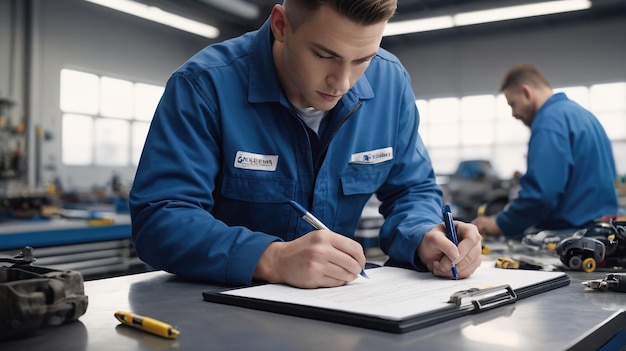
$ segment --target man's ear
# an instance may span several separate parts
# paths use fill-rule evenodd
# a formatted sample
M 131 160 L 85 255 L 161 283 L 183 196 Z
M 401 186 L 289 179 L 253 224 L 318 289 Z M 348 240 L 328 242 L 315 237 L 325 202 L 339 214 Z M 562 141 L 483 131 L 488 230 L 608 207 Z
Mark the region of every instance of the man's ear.
M 528 100 L 532 100 L 533 98 L 534 93 L 530 86 L 523 84 L 521 87 L 521 92 L 526 99 Z
M 271 12 L 270 21 L 271 29 L 275 40 L 280 42 L 284 42 L 285 32 L 289 26 L 287 16 L 284 7 L 279 4 L 275 4 Z

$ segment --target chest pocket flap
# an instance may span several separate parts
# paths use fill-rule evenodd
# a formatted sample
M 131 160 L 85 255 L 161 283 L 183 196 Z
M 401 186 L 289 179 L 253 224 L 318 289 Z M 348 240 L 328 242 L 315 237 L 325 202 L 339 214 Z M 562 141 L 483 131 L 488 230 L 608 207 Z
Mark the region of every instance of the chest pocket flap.
M 341 182 L 344 195 L 365 194 L 370 194 L 375 192 L 384 182 L 387 177 L 391 167 L 391 165 L 352 165 L 349 171 L 345 173 L 341 176 Z
M 295 190 L 295 181 L 280 179 L 246 178 L 242 178 L 225 176 L 221 187 L 222 195 L 232 199 L 243 201 L 254 202 L 279 203 L 285 203 L 294 198 Z

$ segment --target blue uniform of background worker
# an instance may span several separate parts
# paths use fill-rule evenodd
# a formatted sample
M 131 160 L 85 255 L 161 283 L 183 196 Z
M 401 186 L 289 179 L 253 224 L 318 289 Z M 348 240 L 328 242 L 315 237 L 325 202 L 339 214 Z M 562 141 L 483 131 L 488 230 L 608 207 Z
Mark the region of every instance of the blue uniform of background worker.
M 306 287 L 337 286 L 356 279 L 365 263 L 363 249 L 353 238 L 363 207 L 375 191 L 382 202 L 381 212 L 386 219 L 380 234 L 380 245 L 393 261 L 449 278 L 453 260 L 461 278 L 471 275 L 480 263 L 480 236 L 475 226 L 456 222 L 460 241 L 458 249 L 446 237 L 442 219 L 441 196 L 427 152 L 417 132 L 419 120 L 409 76 L 396 57 L 379 48 L 386 20 L 395 12 L 395 0 L 324 1 L 320 8 L 307 9 L 302 0 L 289 0 L 273 8 L 270 19 L 260 30 L 201 50 L 170 77 L 150 128 L 130 196 L 133 237 L 138 256 L 153 267 L 190 278 L 248 285 L 255 279 Z M 315 230 L 287 204 L 291 199 L 301 204 L 333 231 Z M 358 18 L 379 11 L 387 11 L 375 18 Z M 358 6 L 371 6 L 372 11 L 363 9 Z
M 506 74 L 501 87 L 514 116 L 530 128 L 531 134 L 528 146 L 526 173 L 520 178 L 520 190 L 518 196 L 501 212 L 495 216 L 478 217 L 473 221 L 483 235 L 502 235 L 511 236 L 523 234 L 527 228 L 544 229 L 572 229 L 584 227 L 603 216 L 617 213 L 618 203 L 615 185 L 616 170 L 610 141 L 598 119 L 590 112 L 571 100 L 563 93 L 554 94 L 543 74 L 533 66 L 522 64 L 515 66 Z

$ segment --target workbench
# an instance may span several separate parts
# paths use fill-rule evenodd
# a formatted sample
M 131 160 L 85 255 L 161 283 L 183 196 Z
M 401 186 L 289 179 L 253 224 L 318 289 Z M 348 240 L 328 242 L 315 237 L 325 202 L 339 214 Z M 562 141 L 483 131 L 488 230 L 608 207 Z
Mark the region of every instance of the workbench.
M 570 272 L 570 285 L 523 299 L 511 304 L 437 324 L 405 334 L 396 334 L 311 319 L 206 302 L 202 298 L 202 290 L 225 288 L 223 286 L 187 281 L 162 271 L 144 273 L 85 282 L 85 291 L 89 298 L 88 311 L 76 322 L 40 330 L 29 338 L 1 343 L 3 350 L 85 350 L 94 351 L 127 350 L 355 350 L 363 351 L 398 350 L 599 350 L 622 350 L 626 342 L 626 318 L 622 309 L 626 306 L 626 294 L 586 290 L 580 283 L 584 280 L 601 277 L 603 273 Z M 118 310 L 156 318 L 179 328 L 180 336 L 173 341 L 122 325 L 113 316 Z
M 59 218 L 28 220 L 5 220 L 0 223 L 0 256 L 11 257 L 19 254 L 23 247 L 30 246 L 34 248 L 34 254 L 37 259 L 36 264 L 51 268 L 66 270 L 75 270 L 81 272 L 86 280 L 116 275 L 149 270 L 147 266 L 138 259 L 134 251 L 131 239 L 131 224 L 129 215 L 110 213 L 105 217 L 113 221 L 104 221 L 89 219 L 73 219 Z

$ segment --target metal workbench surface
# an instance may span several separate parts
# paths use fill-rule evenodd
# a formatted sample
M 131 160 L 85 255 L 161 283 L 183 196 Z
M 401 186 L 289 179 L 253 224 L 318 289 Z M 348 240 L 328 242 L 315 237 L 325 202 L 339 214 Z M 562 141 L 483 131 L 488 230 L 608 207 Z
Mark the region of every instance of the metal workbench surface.
M 603 272 L 590 273 L 570 272 L 571 285 L 520 300 L 514 304 L 445 322 L 404 334 L 395 334 L 333 323 L 206 302 L 202 298 L 202 291 L 217 288 L 213 285 L 190 282 L 160 271 L 85 282 L 85 287 L 89 300 L 88 310 L 77 322 L 43 329 L 28 338 L 0 343 L 2 350 L 108 350 L 350 350 L 491 350 L 587 350 L 598 349 L 610 341 L 609 346 L 623 345 L 626 322 L 622 309 L 626 307 L 626 294 L 586 290 L 580 281 L 606 276 Z M 128 311 L 162 320 L 179 327 L 181 334 L 176 340 L 169 340 L 121 325 L 113 316 L 117 310 Z

